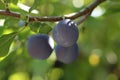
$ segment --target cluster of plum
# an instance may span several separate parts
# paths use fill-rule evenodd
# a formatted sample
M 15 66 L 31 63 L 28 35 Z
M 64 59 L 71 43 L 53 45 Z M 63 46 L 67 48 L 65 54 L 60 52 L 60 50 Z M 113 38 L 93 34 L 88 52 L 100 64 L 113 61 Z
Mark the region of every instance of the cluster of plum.
M 52 36 L 54 40 L 57 44 L 55 48 L 56 58 L 57 56 L 58 61 L 62 62 L 67 64 L 72 62 L 76 60 L 78 56 L 78 52 L 79 53 L 77 42 L 76 44 L 79 34 L 79 32 L 77 26 L 74 22 L 69 19 L 63 19 L 65 20 L 61 20 L 54 28 L 52 32 Z M 31 35 L 33 36 L 29 37 L 28 42 L 28 51 L 31 57 L 39 59 L 47 59 L 50 55 L 52 52 L 54 47 L 53 46 L 52 44 L 51 46 L 51 41 L 53 44 L 53 41 L 48 35 L 44 34 L 39 34 L 35 35 Z

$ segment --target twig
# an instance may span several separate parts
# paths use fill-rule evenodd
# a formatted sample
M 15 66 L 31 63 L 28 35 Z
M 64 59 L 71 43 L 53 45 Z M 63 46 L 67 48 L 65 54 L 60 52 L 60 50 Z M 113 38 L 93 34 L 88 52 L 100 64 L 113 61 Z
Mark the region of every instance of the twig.
M 77 24 L 78 25 L 82 23 L 83 21 L 87 19 L 87 17 L 92 13 L 90 12 L 87 14 L 86 14 L 80 18 L 81 19 L 76 22 Z
M 72 19 L 73 20 L 77 18 L 87 14 L 93 11 L 93 9 L 106 0 L 93 0 L 95 1 L 90 4 L 85 8 L 79 12 L 71 16 L 65 17 L 67 16 L 61 17 L 63 16 L 57 16 L 43 17 L 35 17 L 33 16 L 29 17 L 29 22 L 38 21 L 43 21 L 54 22 L 59 21 L 64 19 L 62 18 L 67 19 Z M 10 11 L 9 12 L 5 10 L 0 10 L 0 15 L 9 16 L 13 17 L 20 18 L 21 14 L 20 16 L 20 13 L 18 13 Z M 27 15 L 26 18 L 28 17 Z

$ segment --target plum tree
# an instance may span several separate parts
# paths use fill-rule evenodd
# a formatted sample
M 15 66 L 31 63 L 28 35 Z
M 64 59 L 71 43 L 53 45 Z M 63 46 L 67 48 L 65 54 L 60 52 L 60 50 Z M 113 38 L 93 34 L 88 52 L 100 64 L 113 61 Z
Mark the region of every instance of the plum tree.
M 69 47 L 65 47 L 58 45 L 57 45 L 55 49 L 57 60 L 58 58 L 58 61 L 68 64 L 69 63 L 71 63 L 77 59 L 79 51 L 78 50 L 78 46 L 75 42 L 75 44 Z
M 78 40 L 79 32 L 77 26 L 74 22 L 69 19 L 65 19 L 61 21 L 54 27 L 54 28 L 52 32 L 53 38 L 57 43 L 58 44 L 62 46 L 67 47 L 72 46 L 75 42 L 76 44 L 77 38 Z
M 28 53 L 29 53 L 31 57 L 38 59 L 45 59 L 49 57 L 53 50 L 53 48 L 51 44 L 50 43 L 50 39 L 52 41 L 48 35 L 44 34 L 38 34 L 36 35 L 31 35 L 33 36 L 29 37 L 28 42 Z

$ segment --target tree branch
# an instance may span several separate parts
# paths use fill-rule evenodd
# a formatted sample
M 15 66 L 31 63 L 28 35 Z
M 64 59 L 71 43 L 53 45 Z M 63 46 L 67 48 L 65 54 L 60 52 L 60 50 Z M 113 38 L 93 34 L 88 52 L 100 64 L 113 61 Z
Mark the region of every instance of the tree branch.
M 105 1 L 107 0 L 93 0 L 95 1 L 90 4 L 85 8 L 79 12 L 71 16 L 66 17 L 68 16 L 61 17 L 63 16 L 57 16 L 43 17 L 38 17 L 30 16 L 29 18 L 29 22 L 38 21 L 43 21 L 54 22 L 59 21 L 65 19 L 72 19 L 73 20 L 77 18 L 92 12 L 94 8 L 95 8 L 100 4 Z M 20 16 L 20 13 L 18 13 L 10 11 L 4 10 L 0 10 L 0 15 L 9 16 L 13 17 L 20 18 L 21 14 Z M 28 16 L 25 17 L 28 18 Z
M 89 15 L 90 17 L 91 12 L 89 12 L 89 13 L 82 16 L 79 21 L 76 22 L 78 26 L 80 24 L 85 20 L 86 20 Z

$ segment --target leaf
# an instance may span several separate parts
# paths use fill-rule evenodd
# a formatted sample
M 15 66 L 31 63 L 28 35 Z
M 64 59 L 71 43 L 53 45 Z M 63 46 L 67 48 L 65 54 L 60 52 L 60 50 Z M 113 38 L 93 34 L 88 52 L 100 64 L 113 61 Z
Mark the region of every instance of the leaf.
M 18 0 L 12 0 L 12 3 L 17 4 L 18 2 Z
M 5 5 L 3 4 L 2 0 L 0 0 L 0 9 L 5 9 Z
M 2 35 L 0 38 L 0 57 L 2 57 L 8 54 L 10 46 L 16 35 L 16 32 L 13 32 L 13 33 Z
M 35 22 L 37 23 L 31 23 L 29 24 L 30 28 L 32 31 L 37 33 L 39 30 L 41 23 L 39 22 Z
M 25 13 L 21 13 L 20 16 L 21 19 L 25 21 L 27 21 L 27 19 Z
M 4 25 L 6 28 L 10 28 L 13 29 L 18 28 L 18 24 L 19 20 L 14 18 L 8 17 L 6 18 L 5 19 Z
M 32 6 L 29 10 L 30 13 L 33 9 L 34 9 L 38 7 L 40 5 L 40 1 L 38 0 L 34 0 L 34 2 Z
M 47 34 L 53 29 L 49 26 L 47 25 L 43 25 L 45 26 L 40 27 L 39 33 L 43 33 Z
M 50 25 L 46 23 L 43 23 L 38 22 L 34 23 L 30 23 L 30 25 L 29 25 L 31 30 L 37 33 L 43 33 L 48 34 L 52 29 Z
M 3 0 L 3 2 L 9 3 L 13 2 L 11 3 L 16 4 L 18 3 L 18 0 Z

